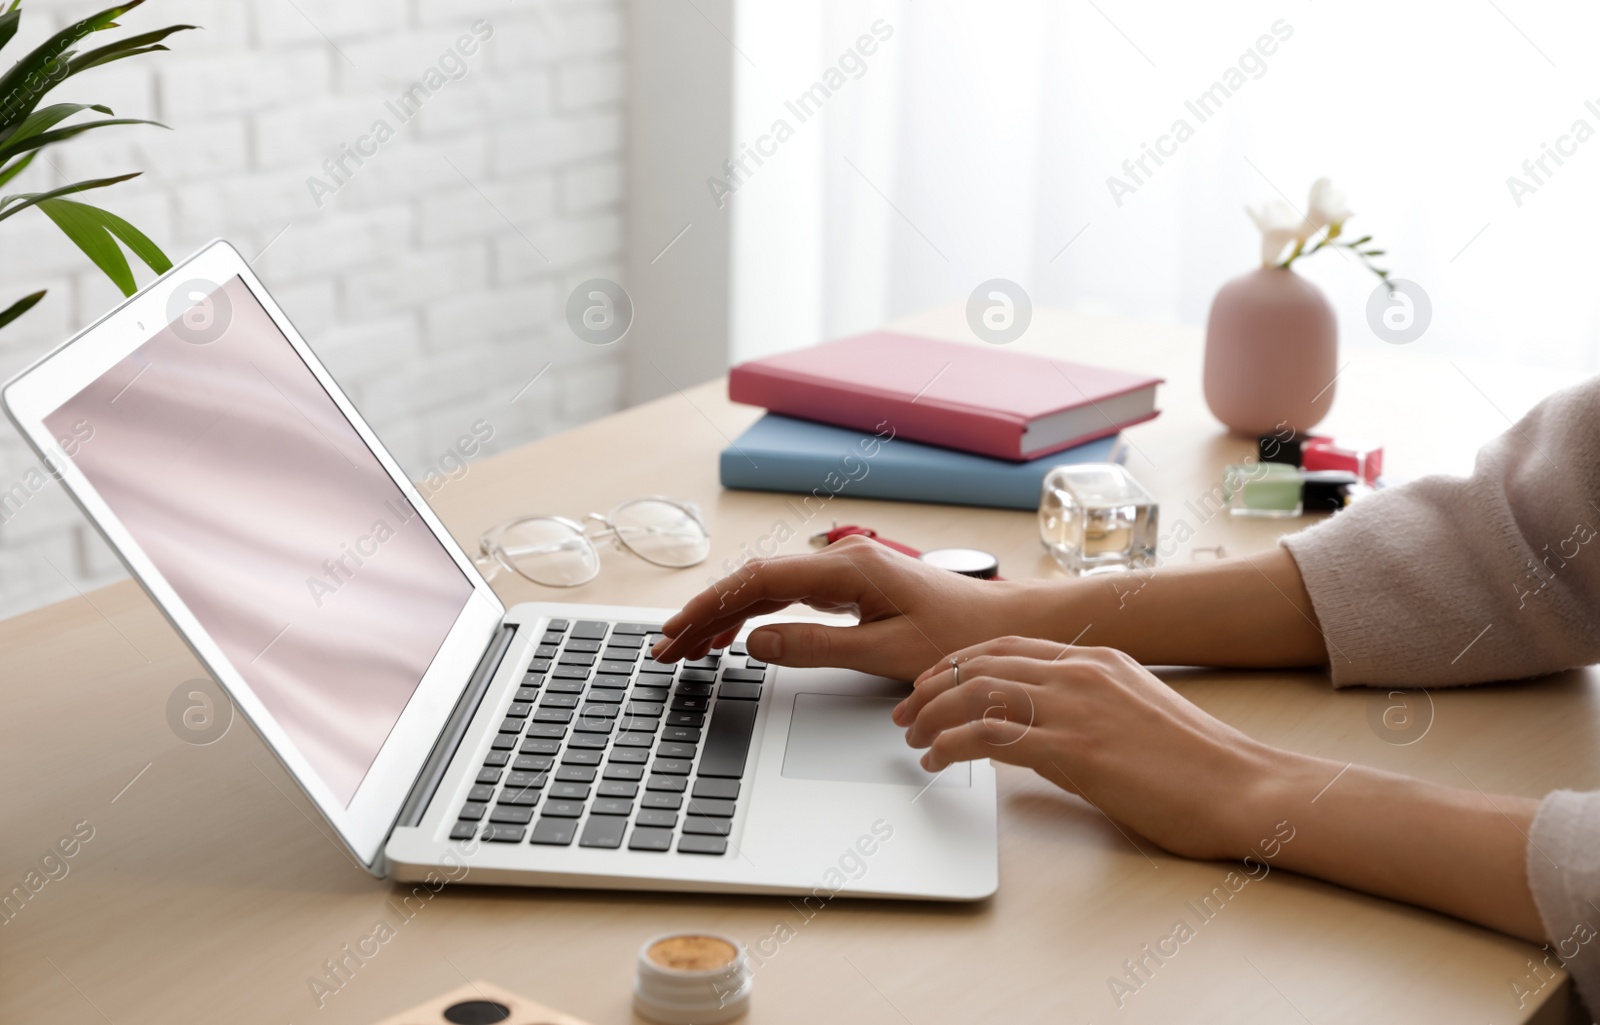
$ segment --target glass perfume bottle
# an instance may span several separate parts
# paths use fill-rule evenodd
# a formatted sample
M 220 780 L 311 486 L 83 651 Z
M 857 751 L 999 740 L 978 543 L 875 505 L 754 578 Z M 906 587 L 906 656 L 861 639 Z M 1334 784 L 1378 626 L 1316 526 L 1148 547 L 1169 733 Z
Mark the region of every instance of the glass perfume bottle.
M 1109 463 L 1062 465 L 1049 470 L 1043 482 L 1038 516 L 1041 541 L 1060 565 L 1074 575 L 1154 566 L 1157 536 L 1158 506 L 1153 496 L 1120 465 Z

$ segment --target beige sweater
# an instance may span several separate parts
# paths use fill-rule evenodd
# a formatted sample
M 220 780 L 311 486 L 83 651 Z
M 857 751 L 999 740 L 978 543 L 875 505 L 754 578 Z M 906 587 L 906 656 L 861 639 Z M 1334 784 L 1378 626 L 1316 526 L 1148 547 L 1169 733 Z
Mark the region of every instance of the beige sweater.
M 1334 685 L 1448 686 L 1528 677 L 1600 662 L 1600 383 L 1599 378 L 1551 396 L 1480 452 L 1470 478 L 1430 477 L 1375 494 L 1320 525 L 1282 540 L 1300 568 L 1326 640 Z M 1600 793 L 1561 790 L 1545 797 L 1529 833 L 1528 876 L 1550 945 L 1548 964 L 1565 963 L 1590 1011 L 1600 1013 L 1600 813 Z

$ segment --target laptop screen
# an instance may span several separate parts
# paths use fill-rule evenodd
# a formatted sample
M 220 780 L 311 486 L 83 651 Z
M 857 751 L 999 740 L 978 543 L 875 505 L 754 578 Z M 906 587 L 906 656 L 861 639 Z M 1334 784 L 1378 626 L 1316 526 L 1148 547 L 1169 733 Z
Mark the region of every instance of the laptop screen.
M 234 276 L 183 317 L 162 329 L 44 419 L 56 437 L 74 437 L 73 424 L 93 425 L 71 458 L 336 797 L 347 807 L 474 590 L 471 584 L 242 280 Z

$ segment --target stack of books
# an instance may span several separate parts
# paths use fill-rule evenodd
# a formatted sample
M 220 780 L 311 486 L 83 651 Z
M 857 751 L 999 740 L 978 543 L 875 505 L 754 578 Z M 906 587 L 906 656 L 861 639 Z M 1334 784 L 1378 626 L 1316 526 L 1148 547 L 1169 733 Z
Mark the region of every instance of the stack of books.
M 1032 510 L 1037 507 L 1042 480 L 1049 468 L 1063 464 L 1116 461 L 1120 430 L 1156 416 L 1155 393 L 1159 378 L 996 349 L 887 332 L 875 332 L 741 364 L 730 371 L 730 399 L 770 410 L 720 455 L 720 478 L 724 487 L 805 494 L 932 502 Z

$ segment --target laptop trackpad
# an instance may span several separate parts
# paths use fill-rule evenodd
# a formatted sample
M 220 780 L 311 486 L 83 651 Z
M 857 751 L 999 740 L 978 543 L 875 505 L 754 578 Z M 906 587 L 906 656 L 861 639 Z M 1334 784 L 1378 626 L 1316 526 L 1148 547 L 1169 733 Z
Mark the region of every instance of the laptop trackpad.
M 796 696 L 781 773 L 788 778 L 849 782 L 902 784 L 925 787 L 936 778 L 918 765 L 922 752 L 906 745 L 903 729 L 894 724 L 889 715 L 900 698 L 819 693 L 801 693 Z M 938 787 L 967 788 L 972 784 L 969 763 L 951 764 L 932 784 Z

